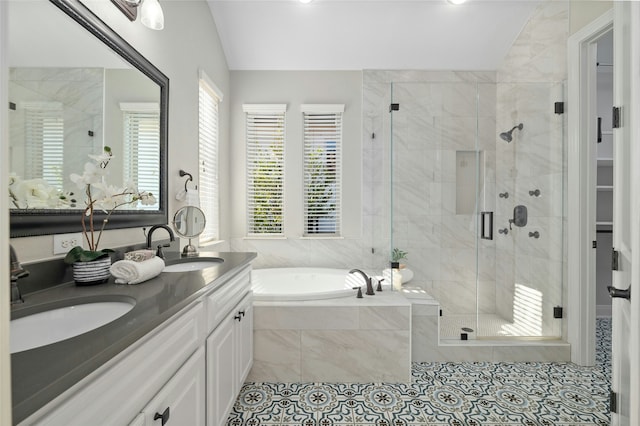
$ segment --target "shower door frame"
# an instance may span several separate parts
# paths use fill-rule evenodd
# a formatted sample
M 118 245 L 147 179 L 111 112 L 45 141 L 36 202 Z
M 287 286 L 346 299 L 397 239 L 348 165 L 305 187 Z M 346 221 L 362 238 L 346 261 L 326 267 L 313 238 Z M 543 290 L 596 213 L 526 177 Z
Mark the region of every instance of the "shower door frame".
M 595 123 L 591 118 L 596 107 L 594 98 L 590 95 L 595 87 L 595 73 L 591 64 L 595 62 L 593 45 L 597 39 L 613 28 L 613 10 L 610 10 L 570 37 L 568 43 L 568 104 L 580 106 L 579 108 L 568 108 L 568 215 L 567 243 L 568 248 L 567 261 L 568 284 L 567 289 L 567 340 L 571 345 L 571 361 L 579 365 L 590 366 L 595 365 L 595 251 L 590 243 L 595 240 L 595 181 L 596 177 L 595 162 L 595 148 L 583 142 L 595 139 Z

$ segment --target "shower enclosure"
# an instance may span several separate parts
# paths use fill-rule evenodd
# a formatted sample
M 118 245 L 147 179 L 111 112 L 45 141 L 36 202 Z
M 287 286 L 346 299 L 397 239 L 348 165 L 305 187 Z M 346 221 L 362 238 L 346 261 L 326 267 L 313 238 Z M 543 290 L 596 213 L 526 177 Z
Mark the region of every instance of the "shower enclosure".
M 564 183 L 564 127 L 562 109 L 563 83 L 499 83 L 477 73 L 452 73 L 447 79 L 423 81 L 402 81 L 385 84 L 365 80 L 365 131 L 373 136 L 383 130 L 383 141 L 372 139 L 372 145 L 382 148 L 370 159 L 389 163 L 377 183 L 383 189 L 380 204 L 386 196 L 391 208 L 379 218 L 390 222 L 389 234 L 381 233 L 380 241 L 388 237 L 387 253 L 395 247 L 408 252 L 407 263 L 415 277 L 406 285 L 424 290 L 441 304 L 440 339 L 559 338 L 562 334 Z

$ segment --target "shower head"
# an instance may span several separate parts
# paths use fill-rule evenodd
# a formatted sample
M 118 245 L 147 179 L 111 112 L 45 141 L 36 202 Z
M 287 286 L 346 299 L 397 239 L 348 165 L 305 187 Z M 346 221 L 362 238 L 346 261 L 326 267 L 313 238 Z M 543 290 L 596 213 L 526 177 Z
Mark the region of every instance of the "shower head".
M 511 142 L 513 138 L 512 134 L 515 129 L 522 130 L 523 128 L 523 123 L 518 124 L 520 125 L 515 126 L 510 130 L 506 132 L 500 133 L 499 137 L 509 143 L 510 142 Z

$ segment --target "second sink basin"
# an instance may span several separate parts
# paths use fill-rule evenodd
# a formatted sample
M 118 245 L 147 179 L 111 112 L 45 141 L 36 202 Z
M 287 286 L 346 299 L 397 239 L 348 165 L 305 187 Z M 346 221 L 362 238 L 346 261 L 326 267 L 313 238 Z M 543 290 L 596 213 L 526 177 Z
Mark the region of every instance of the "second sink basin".
M 194 258 L 185 258 L 181 259 L 175 263 L 170 264 L 164 267 L 163 272 L 183 272 L 196 271 L 204 269 L 221 264 L 224 260 L 220 258 L 214 257 L 198 257 Z
M 129 312 L 136 303 L 132 301 L 107 301 L 101 302 L 82 303 L 44 311 L 15 319 L 10 322 L 10 345 L 11 353 L 15 353 L 61 341 L 87 332 L 109 323 Z

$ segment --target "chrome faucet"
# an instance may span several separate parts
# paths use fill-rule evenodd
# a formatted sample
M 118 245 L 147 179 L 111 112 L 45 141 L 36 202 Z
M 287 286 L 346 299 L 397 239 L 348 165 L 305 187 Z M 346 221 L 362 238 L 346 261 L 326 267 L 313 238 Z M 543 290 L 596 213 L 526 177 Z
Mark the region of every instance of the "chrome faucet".
M 373 289 L 372 280 L 368 275 L 361 270 L 359 269 L 351 269 L 348 274 L 356 273 L 360 274 L 365 280 L 367 288 L 365 295 L 375 295 L 375 293 Z
M 152 249 L 152 236 L 155 230 L 159 228 L 165 229 L 168 233 L 171 241 L 175 241 L 175 237 L 173 232 L 168 225 L 153 225 L 149 230 L 147 234 L 147 249 Z M 162 250 L 163 245 L 158 245 L 156 253 L 156 257 L 157 256 L 161 258 L 164 259 L 164 254 Z M 164 245 L 164 247 L 168 247 L 170 245 Z
M 10 271 L 11 299 L 10 297 L 11 304 L 23 303 L 24 301 L 21 295 L 21 293 L 17 284 L 18 279 L 20 279 L 29 276 L 29 271 L 25 270 L 20 263 L 17 258 L 14 248 L 10 245 Z

